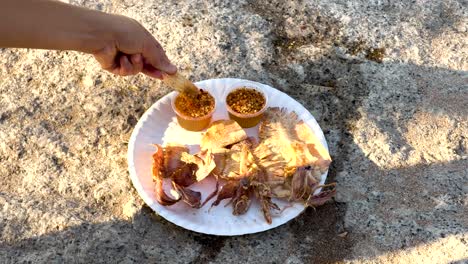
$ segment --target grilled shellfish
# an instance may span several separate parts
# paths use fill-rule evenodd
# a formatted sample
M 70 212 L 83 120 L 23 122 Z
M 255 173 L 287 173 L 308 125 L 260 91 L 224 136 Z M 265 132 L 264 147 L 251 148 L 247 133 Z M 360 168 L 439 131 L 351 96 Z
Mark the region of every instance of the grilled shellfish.
M 221 120 L 213 122 L 203 136 L 200 145 L 201 151 L 194 155 L 189 154 L 186 146 L 174 145 L 169 145 L 164 148 L 156 144 L 157 150 L 153 157 L 153 176 L 156 183 L 156 192 L 158 202 L 163 205 L 171 205 L 181 200 L 195 208 L 199 208 L 217 194 L 217 198 L 211 206 L 215 206 L 225 199 L 230 199 L 228 204 L 232 204 L 234 216 L 247 212 L 251 203 L 251 199 L 255 196 L 260 202 L 265 219 L 268 223 L 272 223 L 271 210 L 280 210 L 271 198 L 287 198 L 291 201 L 300 201 L 309 206 L 315 207 L 321 205 L 330 199 L 335 193 L 334 184 L 320 185 L 320 176 L 327 171 L 331 161 L 329 153 L 309 126 L 297 117 L 296 112 L 289 112 L 283 108 L 273 107 L 266 111 L 259 126 L 259 143 L 253 138 L 249 138 L 243 129 L 234 120 Z M 218 193 L 218 183 L 212 194 L 201 204 L 201 194 L 187 188 L 193 183 L 201 180 L 210 175 L 226 181 Z M 164 177 L 170 178 L 177 197 L 169 197 L 162 188 L 162 181 Z M 315 195 L 316 189 L 327 188 Z
M 320 176 L 327 171 L 331 162 L 331 158 L 328 152 L 309 126 L 299 119 L 295 112 L 289 112 L 284 108 L 273 107 L 267 110 L 259 127 L 259 131 L 260 145 L 254 150 L 254 154 L 257 158 L 258 165 L 263 169 L 266 174 L 266 184 L 270 187 L 273 197 L 283 198 L 288 197 L 290 201 L 304 200 L 308 205 L 315 206 L 319 204 L 316 201 L 319 197 L 314 196 L 312 192 L 321 187 L 329 187 L 333 186 L 319 186 Z M 334 195 L 335 190 L 323 192 L 320 197 L 324 195 L 329 198 Z

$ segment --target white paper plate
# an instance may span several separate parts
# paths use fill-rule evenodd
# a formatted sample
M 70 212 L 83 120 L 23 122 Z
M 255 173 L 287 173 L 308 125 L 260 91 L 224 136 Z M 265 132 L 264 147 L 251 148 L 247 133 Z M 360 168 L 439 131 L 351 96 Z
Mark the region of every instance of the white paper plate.
M 232 215 L 232 206 L 223 207 L 227 200 L 208 211 L 215 197 L 203 207 L 199 209 L 193 209 L 182 202 L 167 207 L 159 205 L 155 198 L 154 185 L 151 174 L 152 155 L 156 149 L 151 144 L 166 144 L 172 142 L 188 145 L 192 154 L 197 152 L 202 132 L 190 132 L 183 129 L 178 125 L 175 115 L 171 107 L 171 100 L 175 95 L 174 91 L 159 100 L 146 111 L 135 127 L 129 142 L 128 157 L 130 177 L 136 190 L 148 206 L 152 208 L 155 212 L 169 221 L 186 229 L 201 233 L 228 236 L 240 235 L 259 232 L 271 229 L 281 225 L 296 217 L 305 209 L 301 203 L 295 203 L 280 214 L 273 213 L 272 224 L 266 223 L 259 204 L 254 199 L 250 208 L 246 214 L 239 216 Z M 253 84 L 261 86 L 269 96 L 269 106 L 276 106 L 285 107 L 291 111 L 295 111 L 302 120 L 309 125 L 320 139 L 323 145 L 328 148 L 323 132 L 314 118 L 302 105 L 284 93 L 272 87 L 258 83 L 252 82 Z M 198 87 L 209 91 L 217 100 L 216 110 L 213 116 L 213 120 L 227 119 L 228 115 L 222 98 L 225 90 L 234 83 L 246 80 L 239 79 L 212 79 L 195 83 Z M 202 192 L 202 202 L 213 190 L 216 183 L 213 179 L 208 178 L 191 186 L 192 189 Z M 251 136 L 257 136 L 257 127 L 247 129 L 247 133 Z M 288 203 L 278 200 L 274 200 L 282 209 Z M 325 182 L 328 173 L 324 173 L 321 179 L 321 185 Z

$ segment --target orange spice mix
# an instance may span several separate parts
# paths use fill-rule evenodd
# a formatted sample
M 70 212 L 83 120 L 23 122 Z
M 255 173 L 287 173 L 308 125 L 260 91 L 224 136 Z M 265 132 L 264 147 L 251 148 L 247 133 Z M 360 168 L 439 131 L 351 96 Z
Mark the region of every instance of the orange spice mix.
M 264 106 L 266 102 L 265 98 L 262 93 L 254 89 L 251 89 L 243 87 L 233 90 L 235 91 L 230 92 L 226 99 L 227 103 L 231 108 L 234 111 L 241 114 L 252 114 L 257 112 L 261 110 Z
M 181 93 L 176 97 L 175 104 L 176 109 L 182 114 L 186 116 L 193 117 L 201 117 L 206 115 L 212 111 L 215 105 L 215 101 L 213 97 L 207 92 L 201 89 L 199 94 L 195 95 L 191 95 L 186 93 Z

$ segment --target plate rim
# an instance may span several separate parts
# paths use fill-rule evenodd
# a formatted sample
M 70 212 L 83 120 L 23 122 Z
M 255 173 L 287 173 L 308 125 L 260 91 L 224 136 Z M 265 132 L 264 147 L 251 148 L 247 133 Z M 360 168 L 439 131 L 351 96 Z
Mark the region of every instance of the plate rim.
M 201 234 L 204 234 L 218 236 L 236 236 L 252 234 L 264 232 L 281 226 L 296 218 L 305 211 L 306 207 L 303 208 L 297 215 L 286 221 L 277 225 L 252 231 L 216 233 L 204 231 L 192 226 L 183 226 L 172 221 L 168 218 L 168 214 L 164 212 L 160 212 L 154 207 L 155 201 L 149 197 L 143 189 L 143 187 L 138 178 L 135 166 L 133 154 L 135 150 L 136 140 L 140 130 L 150 114 L 154 111 L 154 107 L 162 100 L 168 97 L 174 96 L 177 92 L 173 91 L 161 97 L 150 106 L 139 119 L 133 129 L 128 143 L 127 158 L 129 175 L 133 186 L 142 200 L 144 201 L 147 206 L 151 208 L 154 213 L 163 218 L 170 223 L 187 230 Z M 289 99 L 294 101 L 300 105 L 311 115 L 313 119 L 312 121 L 316 123 L 321 133 L 320 137 L 323 137 L 324 147 L 329 151 L 327 140 L 320 125 L 310 111 L 304 106 L 296 100 L 284 92 L 280 90 L 265 84 L 245 79 L 233 78 L 216 78 L 212 79 L 208 79 L 199 81 L 194 83 L 196 85 L 204 86 L 205 83 L 220 81 L 230 81 L 241 82 L 245 81 L 253 83 L 257 85 L 265 86 L 270 89 L 273 89 Z M 328 170 L 322 175 L 325 175 L 325 182 L 328 177 Z

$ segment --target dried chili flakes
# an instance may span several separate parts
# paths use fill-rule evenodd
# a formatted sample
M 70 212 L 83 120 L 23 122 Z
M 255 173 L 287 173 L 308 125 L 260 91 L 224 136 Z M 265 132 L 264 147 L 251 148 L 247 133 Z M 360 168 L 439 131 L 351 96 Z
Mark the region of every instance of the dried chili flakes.
M 175 106 L 178 111 L 182 114 L 189 117 L 201 117 L 206 115 L 212 111 L 215 105 L 215 101 L 213 97 L 209 93 L 205 91 L 200 89 L 200 93 L 193 95 L 185 93 L 180 93 L 177 97 L 175 101 Z
M 234 90 L 228 95 L 226 100 L 228 105 L 230 106 L 232 110 L 238 113 L 243 114 L 251 114 L 255 113 L 259 111 L 264 107 L 266 100 L 262 93 L 254 89 L 251 89 L 243 87 Z

